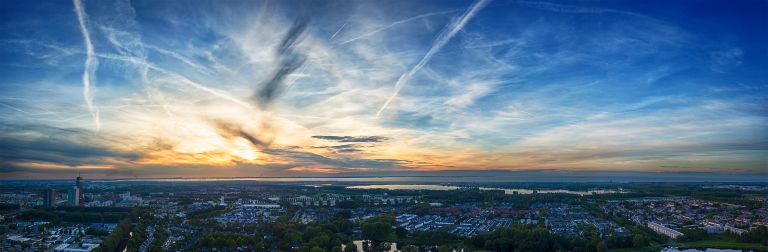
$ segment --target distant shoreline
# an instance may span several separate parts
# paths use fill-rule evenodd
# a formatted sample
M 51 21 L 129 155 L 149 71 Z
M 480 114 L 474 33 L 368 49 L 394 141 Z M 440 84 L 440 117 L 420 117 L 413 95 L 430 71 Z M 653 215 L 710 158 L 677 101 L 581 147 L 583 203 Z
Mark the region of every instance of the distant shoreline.
M 532 174 L 484 175 L 432 175 L 390 176 L 303 176 L 299 177 L 287 176 L 252 177 L 169 177 L 123 178 L 96 177 L 92 178 L 85 175 L 86 179 L 96 182 L 228 182 L 246 181 L 261 182 L 373 182 L 430 183 L 719 183 L 768 183 L 768 174 L 751 174 L 735 175 L 713 174 L 673 174 L 641 173 L 639 174 L 619 174 L 615 175 L 601 174 L 558 174 L 554 175 Z M 0 181 L 68 181 L 72 178 L 0 178 Z

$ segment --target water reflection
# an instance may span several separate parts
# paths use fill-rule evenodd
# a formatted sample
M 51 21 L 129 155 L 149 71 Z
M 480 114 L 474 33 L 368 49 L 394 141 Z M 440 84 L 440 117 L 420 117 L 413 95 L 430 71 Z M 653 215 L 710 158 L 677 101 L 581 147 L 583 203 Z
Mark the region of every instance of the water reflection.
M 494 188 L 490 188 L 480 187 L 480 190 L 503 190 L 507 194 L 522 194 L 545 193 L 561 193 L 581 195 L 582 196 L 596 194 L 622 193 L 624 191 L 610 190 L 600 189 L 596 190 L 580 191 L 576 191 L 561 189 L 542 189 L 538 190 L 526 189 L 516 189 Z
M 393 184 L 387 185 L 369 185 L 351 186 L 345 187 L 351 189 L 377 189 L 400 190 L 455 190 L 462 188 L 457 186 L 433 185 L 424 184 L 418 185 L 394 184 Z
M 455 190 L 470 187 L 465 187 L 442 185 L 418 184 L 380 184 L 376 185 L 365 185 L 351 186 L 345 187 L 351 189 L 377 189 L 400 190 Z M 600 190 L 577 191 L 561 189 L 511 189 L 497 188 L 479 187 L 480 190 L 503 190 L 507 194 L 522 194 L 545 193 L 563 193 L 581 195 L 603 194 L 614 193 L 621 193 L 624 191 L 598 189 Z

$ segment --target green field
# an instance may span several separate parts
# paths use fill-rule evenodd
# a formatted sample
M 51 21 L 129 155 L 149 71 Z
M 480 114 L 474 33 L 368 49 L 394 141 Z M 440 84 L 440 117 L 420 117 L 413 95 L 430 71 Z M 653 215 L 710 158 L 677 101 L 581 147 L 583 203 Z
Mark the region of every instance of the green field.
M 764 251 L 768 251 L 768 246 L 758 243 L 745 243 L 729 240 L 703 240 L 701 241 L 685 242 L 666 244 L 669 246 L 676 247 L 679 249 L 714 248 L 721 249 L 742 249 Z M 609 252 L 658 252 L 665 246 L 659 245 L 653 245 L 648 247 L 638 248 L 610 249 Z
M 609 252 L 657 252 L 661 250 L 662 248 L 663 247 L 656 245 L 652 245 L 654 246 L 650 246 L 641 248 L 630 248 L 614 249 L 610 249 Z
M 758 243 L 745 243 L 734 241 L 710 240 L 705 240 L 701 241 L 678 243 L 672 245 L 682 249 L 689 248 L 709 248 L 732 249 L 744 249 L 763 250 L 768 251 L 768 246 Z

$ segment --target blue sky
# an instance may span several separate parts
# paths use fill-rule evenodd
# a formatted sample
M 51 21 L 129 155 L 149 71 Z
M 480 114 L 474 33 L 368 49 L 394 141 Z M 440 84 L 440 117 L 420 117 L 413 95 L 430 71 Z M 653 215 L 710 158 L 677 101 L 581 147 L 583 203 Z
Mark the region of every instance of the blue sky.
M 768 1 L 273 1 L 6 1 L 0 4 L 0 60 L 1 177 L 64 176 L 75 169 L 102 177 L 214 176 L 283 176 L 393 174 L 430 171 L 531 170 L 756 173 L 768 172 L 768 28 Z

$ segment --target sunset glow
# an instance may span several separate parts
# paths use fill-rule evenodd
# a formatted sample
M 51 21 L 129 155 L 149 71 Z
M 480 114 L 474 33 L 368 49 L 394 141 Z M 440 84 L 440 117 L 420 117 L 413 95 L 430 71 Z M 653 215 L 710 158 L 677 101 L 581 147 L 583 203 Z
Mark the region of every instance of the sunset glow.
M 768 169 L 768 38 L 765 2 L 738 1 L 726 9 L 716 2 L 672 2 L 665 11 L 629 1 L 619 7 L 612 2 L 450 1 L 224 1 L 179 3 L 175 1 L 75 1 L 3 2 L 2 67 L 0 75 L 0 175 L 4 178 L 37 176 L 69 177 L 75 169 L 92 177 L 235 177 L 239 176 L 390 175 L 449 170 L 528 170 L 765 173 Z

